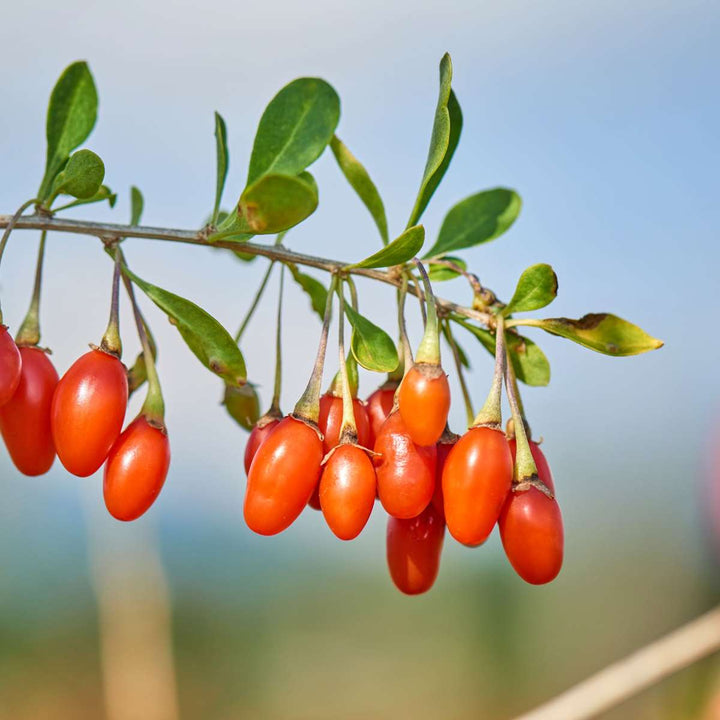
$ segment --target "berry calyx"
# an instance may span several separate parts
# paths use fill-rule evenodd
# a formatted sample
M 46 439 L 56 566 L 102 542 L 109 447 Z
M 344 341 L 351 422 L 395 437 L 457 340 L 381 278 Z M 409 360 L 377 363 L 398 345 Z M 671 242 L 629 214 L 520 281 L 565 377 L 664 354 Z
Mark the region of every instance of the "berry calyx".
M 128 391 L 126 368 L 116 356 L 96 349 L 83 355 L 71 366 L 58 383 L 53 397 L 51 409 L 51 422 L 52 434 L 58 456 L 65 468 L 73 474 L 82 477 L 91 475 L 100 468 L 121 431 L 127 405 Z
M 445 528 L 445 523 L 441 515 L 434 506 L 430 504 L 419 516 L 407 519 L 388 518 L 386 541 L 388 567 L 393 582 L 400 591 L 410 596 L 426 592 L 432 587 L 438 575 Z
M 115 518 L 122 521 L 132 521 L 144 514 L 151 506 L 159 494 L 166 480 L 170 462 L 170 447 L 166 431 L 149 422 L 142 413 L 128 425 L 113 445 L 108 456 L 104 471 L 103 489 L 104 501 L 109 512 Z
M 384 508 L 393 517 L 406 519 L 417 516 L 429 505 L 434 493 L 436 469 L 436 446 L 418 446 L 412 440 L 399 412 L 392 412 L 381 429 L 374 447 L 374 462 L 376 470 L 379 497 Z
M 9 401 L 0 407 L 0 430 L 13 463 L 21 473 L 30 476 L 42 475 L 49 470 L 55 460 L 55 448 L 52 435 L 50 418 L 53 395 L 58 382 L 58 374 L 45 351 L 34 347 L 20 347 L 19 352 L 22 359 L 22 369 L 20 379 L 15 392 Z
M 17 389 L 21 376 L 22 359 L 18 347 L 9 332 L 7 326 L 0 324 L 0 407 L 9 401 Z

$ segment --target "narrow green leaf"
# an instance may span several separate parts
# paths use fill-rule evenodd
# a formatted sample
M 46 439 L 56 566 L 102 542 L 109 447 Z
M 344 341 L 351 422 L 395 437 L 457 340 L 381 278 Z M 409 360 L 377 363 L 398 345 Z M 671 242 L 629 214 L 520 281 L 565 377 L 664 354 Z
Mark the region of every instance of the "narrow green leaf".
M 380 233 L 384 245 L 388 245 L 389 239 L 387 221 L 383 201 L 376 187 L 365 168 L 335 134 L 331 141 L 330 146 L 334 156 L 343 174 L 369 211 Z
M 416 225 L 445 174 L 459 141 L 463 122 L 461 109 L 454 93 L 451 89 L 452 67 L 450 56 L 446 53 L 440 62 L 440 90 L 435 115 L 428 156 L 419 192 L 407 226 Z
M 346 305 L 345 309 L 347 317 L 353 328 L 351 343 L 351 350 L 358 363 L 367 370 L 378 372 L 391 372 L 397 368 L 399 360 L 396 348 L 390 336 L 380 328 L 354 310 L 350 305 Z
M 89 200 L 99 192 L 105 173 L 104 163 L 98 155 L 87 149 L 77 151 L 71 155 L 63 169 L 55 178 L 51 192 L 51 199 L 60 194 L 70 195 L 79 199 Z
M 428 273 L 430 280 L 435 282 L 452 280 L 460 276 L 461 273 L 450 267 L 438 264 L 430 263 L 428 266 Z M 444 256 L 436 259 L 450 262 L 463 270 L 467 270 L 467 264 L 462 258 L 451 256 Z
M 337 93 L 326 81 L 316 78 L 299 78 L 284 87 L 271 101 L 262 115 L 256 135 L 250 162 L 247 185 L 251 185 L 264 175 L 275 174 L 295 176 L 316 160 L 322 153 L 332 137 L 339 120 L 340 102 Z
M 550 378 L 550 365 L 543 351 L 530 339 L 519 335 L 513 331 L 507 331 L 506 336 L 506 342 L 511 362 L 517 378 L 524 383 L 531 386 L 545 386 L 549 384 Z M 476 327 L 465 321 L 454 318 L 456 322 L 475 336 L 491 356 L 495 357 L 495 335 L 484 328 Z
M 85 199 L 77 199 L 71 202 L 61 206 L 52 208 L 54 213 L 71 208 L 83 205 L 106 201 L 108 202 L 111 208 L 115 206 L 117 198 L 117 195 L 110 190 L 110 188 L 105 185 L 101 185 L 96 194 L 89 198 Z
M 217 220 L 228 170 L 229 154 L 227 144 L 227 135 L 225 122 L 221 115 L 216 111 L 215 118 L 216 158 L 217 156 L 216 184 L 215 202 L 213 212 L 213 225 Z
M 294 280 L 298 283 L 305 293 L 309 296 L 313 310 L 322 321 L 327 299 L 327 290 L 322 283 L 315 278 L 299 271 L 296 265 L 288 263 L 287 266 L 290 270 Z
M 558 284 L 557 277 L 551 266 L 547 264 L 536 264 L 526 269 L 522 274 L 517 284 L 513 297 L 503 311 L 503 315 L 507 316 L 512 313 L 532 311 L 549 305 L 557 297 Z
M 417 225 L 406 230 L 388 245 L 361 262 L 346 266 L 349 268 L 381 268 L 404 264 L 417 255 L 422 248 L 425 236 L 425 231 L 423 225 Z
M 46 124 L 47 154 L 45 173 L 38 195 L 41 200 L 48 199 L 54 179 L 65 163 L 73 150 L 86 140 L 96 123 L 98 99 L 94 81 L 86 62 L 79 61 L 68 66 L 58 80 L 51 94 L 48 107 Z
M 191 301 L 144 281 L 125 267 L 124 270 L 136 285 L 142 289 L 154 303 L 168 315 L 171 323 L 175 325 L 188 346 L 205 366 L 225 380 L 228 385 L 242 385 L 246 380 L 246 371 L 243 356 L 233 338 L 221 324 L 204 310 Z
M 222 404 L 224 405 L 229 415 L 242 427 L 248 431 L 252 430 L 260 416 L 260 408 L 258 395 L 255 386 L 249 382 L 240 387 L 228 386 L 226 385 Z
M 434 257 L 445 253 L 475 246 L 493 239 L 507 231 L 517 218 L 521 208 L 521 199 L 514 191 L 502 188 L 496 188 L 469 196 L 455 205 L 445 217 L 435 244 L 427 253 L 427 257 Z
M 518 325 L 539 327 L 552 334 L 562 336 L 597 352 L 613 356 L 630 356 L 657 349 L 663 346 L 663 342 L 651 336 L 639 327 L 617 316 L 606 313 L 595 313 L 586 315 L 579 319 L 557 318 L 538 320 L 531 319 L 518 321 Z
M 131 198 L 131 218 L 130 225 L 138 225 L 140 221 L 144 208 L 144 199 L 140 190 L 135 186 L 131 186 L 130 190 Z

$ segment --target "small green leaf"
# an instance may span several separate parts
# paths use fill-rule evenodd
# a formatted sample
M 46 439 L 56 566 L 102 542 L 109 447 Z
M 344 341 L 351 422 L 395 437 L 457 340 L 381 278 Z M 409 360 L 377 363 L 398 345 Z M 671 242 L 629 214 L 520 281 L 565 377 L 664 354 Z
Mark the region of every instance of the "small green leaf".
M 66 68 L 58 80 L 51 94 L 48 107 L 46 124 L 47 154 L 45 173 L 38 195 L 42 201 L 49 198 L 53 181 L 64 165 L 73 150 L 87 139 L 96 122 L 98 98 L 94 82 L 86 62 L 75 62 Z
M 287 266 L 290 270 L 294 280 L 298 283 L 305 293 L 309 296 L 313 311 L 318 315 L 321 320 L 323 319 L 327 298 L 327 290 L 322 283 L 315 278 L 299 271 L 296 265 L 288 263 Z
M 99 192 L 105 173 L 105 168 L 102 159 L 90 150 L 84 149 L 74 153 L 69 159 L 63 170 L 56 176 L 52 187 L 51 199 L 60 194 L 70 195 L 79 199 L 90 199 Z
M 389 237 L 384 205 L 377 188 L 364 167 L 338 137 L 334 135 L 330 144 L 334 156 L 343 174 L 369 211 L 380 233 L 384 245 L 388 245 Z
M 264 175 L 275 174 L 294 176 L 306 168 L 320 156 L 331 139 L 339 120 L 340 102 L 337 93 L 327 82 L 317 78 L 299 78 L 284 87 L 271 101 L 263 113 L 256 135 L 250 162 L 247 184 L 251 185 Z
M 530 386 L 547 386 L 550 380 L 550 366 L 547 358 L 539 347 L 531 340 L 509 330 L 506 334 L 506 342 L 511 362 L 516 375 L 519 380 Z M 474 326 L 465 321 L 454 318 L 456 322 L 475 336 L 494 358 L 496 341 L 494 334 L 485 329 Z
M 317 189 L 313 179 L 307 172 L 300 176 L 274 175 L 265 175 L 243 192 L 236 212 L 231 215 L 218 228 L 219 232 L 216 236 L 227 240 L 228 235 L 239 235 L 238 241 L 245 241 L 254 234 L 274 234 L 293 227 L 308 217 L 316 209 L 318 202 Z
M 240 350 L 230 334 L 220 323 L 204 310 L 192 302 L 175 294 L 144 281 L 125 267 L 124 270 L 134 283 L 143 290 L 154 303 L 168 315 L 171 323 L 175 325 L 188 346 L 203 364 L 226 381 L 230 385 L 240 385 L 245 382 L 246 372 L 244 360 Z
M 433 263 L 428 264 L 428 273 L 430 280 L 435 282 L 451 280 L 459 277 L 461 273 L 447 266 Z M 467 270 L 467 263 L 462 259 L 458 257 L 448 256 L 444 256 L 436 259 L 450 262 L 462 269 L 463 271 Z
M 77 199 L 71 202 L 61 206 L 53 208 L 53 213 L 83 205 L 95 203 L 104 201 L 108 201 L 110 208 L 114 207 L 118 196 L 109 189 L 106 185 L 101 185 L 96 194 L 89 198 L 85 199 Z
M 518 325 L 538 327 L 552 334 L 562 336 L 597 352 L 613 356 L 630 356 L 657 349 L 663 346 L 663 342 L 651 336 L 639 327 L 617 316 L 605 313 L 588 314 L 577 320 L 565 318 L 554 318 L 539 320 L 526 320 L 518 321 Z
M 346 266 L 349 268 L 381 268 L 404 264 L 416 256 L 423 246 L 425 235 L 425 230 L 421 224 L 407 229 L 388 245 L 361 262 Z
M 513 297 L 503 311 L 503 315 L 507 316 L 512 313 L 532 311 L 549 305 L 557 297 L 558 284 L 557 277 L 551 266 L 547 264 L 536 264 L 526 269 L 522 274 L 517 284 Z
M 140 190 L 135 186 L 131 186 L 130 190 L 131 198 L 131 217 L 130 224 L 134 226 L 139 224 L 144 208 L 144 199 Z
M 345 309 L 347 317 L 353 328 L 351 343 L 352 352 L 359 364 L 367 370 L 378 372 L 391 372 L 397 368 L 399 360 L 396 348 L 390 336 L 380 328 L 354 310 L 350 305 L 346 305 Z
M 216 186 L 215 201 L 212 219 L 214 225 L 217 221 L 220 205 L 228 171 L 229 155 L 227 144 L 227 135 L 225 122 L 221 115 L 216 110 L 215 118 L 216 158 Z
M 463 122 L 461 109 L 454 93 L 451 89 L 452 67 L 450 56 L 446 53 L 440 62 L 440 90 L 435 115 L 428 157 L 417 199 L 407 226 L 416 225 L 428 203 L 445 174 L 459 141 Z
M 502 188 L 496 188 L 469 196 L 455 205 L 447 214 L 442 224 L 437 241 L 425 257 L 435 257 L 449 252 L 472 247 L 496 238 L 508 230 L 518 216 L 521 208 L 521 199 L 514 191 Z
M 240 387 L 230 386 L 226 385 L 224 394 L 223 403 L 229 415 L 242 427 L 248 431 L 252 430 L 260 416 L 260 408 L 258 395 L 254 385 L 249 382 Z

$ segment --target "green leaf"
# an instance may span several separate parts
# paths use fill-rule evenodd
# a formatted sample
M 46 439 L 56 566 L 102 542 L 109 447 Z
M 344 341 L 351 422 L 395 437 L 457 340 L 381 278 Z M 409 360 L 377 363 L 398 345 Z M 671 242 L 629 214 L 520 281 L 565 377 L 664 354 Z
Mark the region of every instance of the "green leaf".
M 447 214 L 442 224 L 437 241 L 425 257 L 433 257 L 454 251 L 475 246 L 493 239 L 507 231 L 517 218 L 521 208 L 521 199 L 514 191 L 502 188 L 496 188 L 469 196 L 455 205 Z
M 458 277 L 462 274 L 449 267 L 437 264 L 431 263 L 428 266 L 428 273 L 430 280 L 435 282 L 451 280 Z M 451 262 L 463 270 L 467 270 L 467 263 L 462 259 L 458 257 L 448 256 L 444 256 L 436 259 Z
M 512 313 L 530 311 L 542 308 L 550 304 L 557 297 L 558 284 L 557 277 L 551 266 L 547 264 L 536 264 L 526 269 L 522 274 L 517 284 L 513 297 L 503 311 L 503 315 L 507 316 Z
M 296 265 L 289 263 L 286 265 L 290 270 L 294 280 L 298 283 L 305 293 L 309 296 L 313 310 L 323 321 L 325 308 L 327 300 L 327 290 L 323 284 L 315 278 L 299 271 Z
M 255 234 L 274 234 L 293 227 L 308 217 L 316 209 L 318 202 L 317 188 L 313 178 L 307 172 L 299 176 L 277 175 L 265 175 L 243 192 L 236 212 L 231 214 L 218 228 L 219 232 L 215 236 L 211 236 L 210 240 L 238 236 L 238 241 L 245 241 Z
M 435 115 L 428 156 L 418 196 L 407 226 L 416 225 L 435 191 L 445 174 L 459 141 L 463 122 L 461 109 L 454 93 L 451 89 L 452 67 L 450 56 L 446 53 L 440 62 L 440 90 Z
M 396 348 L 390 336 L 383 330 L 353 309 L 350 305 L 346 305 L 345 309 L 347 317 L 353 328 L 351 343 L 351 350 L 358 363 L 367 370 L 378 372 L 391 372 L 397 368 L 399 360 Z
M 212 217 L 214 225 L 217 221 L 220 205 L 228 171 L 229 155 L 227 144 L 227 135 L 225 122 L 221 115 L 216 111 L 215 114 L 215 127 L 216 149 L 217 162 L 215 202 Z
M 384 205 L 377 188 L 364 167 L 335 134 L 331 141 L 330 146 L 334 156 L 343 174 L 369 211 L 380 233 L 384 245 L 388 245 L 389 237 Z
M 130 190 L 131 198 L 131 219 L 130 224 L 134 226 L 139 224 L 144 208 L 144 199 L 140 190 L 135 186 L 131 186 Z
M 550 366 L 547 358 L 539 347 L 531 340 L 509 330 L 506 334 L 506 342 L 510 359 L 517 378 L 526 384 L 532 386 L 547 386 L 550 380 Z M 474 326 L 465 321 L 454 318 L 456 322 L 475 336 L 494 358 L 496 341 L 494 334 L 485 329 Z
M 606 313 L 595 313 L 586 315 L 579 319 L 557 318 L 538 320 L 531 319 L 518 321 L 518 325 L 538 327 L 552 334 L 562 336 L 597 352 L 613 356 L 628 356 L 642 353 L 662 347 L 664 343 L 648 334 L 639 327 L 617 316 Z
M 142 289 L 154 303 L 168 315 L 171 323 L 175 325 L 188 346 L 204 365 L 225 380 L 227 384 L 234 386 L 243 384 L 247 378 L 244 360 L 240 350 L 230 334 L 220 323 L 204 310 L 191 301 L 144 281 L 125 267 L 124 270 L 136 285 Z
M 421 224 L 407 229 L 388 245 L 361 262 L 346 266 L 349 268 L 381 268 L 404 264 L 416 256 L 423 246 L 425 235 L 425 230 Z
M 271 101 L 262 115 L 254 142 L 246 185 L 251 185 L 264 175 L 275 174 L 294 176 L 306 168 L 320 156 L 331 139 L 339 120 L 340 102 L 337 93 L 327 82 L 317 78 L 299 78 L 284 87 Z
M 48 107 L 46 124 L 47 154 L 45 173 L 38 195 L 43 201 L 48 199 L 54 179 L 65 163 L 73 150 L 87 139 L 96 122 L 98 98 L 94 82 L 86 62 L 75 62 L 66 68 L 58 80 L 51 94 Z
M 240 387 L 230 386 L 226 385 L 222 403 L 231 417 L 242 427 L 248 431 L 252 430 L 260 416 L 260 408 L 258 395 L 254 385 L 249 382 Z
M 110 190 L 106 185 L 101 185 L 96 194 L 89 198 L 85 199 L 77 199 L 71 202 L 61 206 L 53 208 L 53 212 L 57 213 L 57 212 L 78 206 L 100 202 L 107 200 L 111 208 L 115 206 L 117 198 L 117 195 Z
M 105 167 L 100 157 L 90 150 L 84 149 L 76 152 L 69 158 L 64 168 L 55 178 L 51 192 L 51 199 L 60 194 L 70 195 L 80 199 L 88 200 L 99 192 L 105 173 Z

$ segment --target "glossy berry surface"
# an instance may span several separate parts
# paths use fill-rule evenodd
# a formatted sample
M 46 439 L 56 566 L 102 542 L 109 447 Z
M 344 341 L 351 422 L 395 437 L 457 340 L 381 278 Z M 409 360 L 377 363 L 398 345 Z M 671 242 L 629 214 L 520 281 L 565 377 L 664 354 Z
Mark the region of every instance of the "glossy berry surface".
M 388 518 L 386 542 L 388 566 L 392 580 L 398 589 L 409 596 L 426 592 L 432 587 L 438 575 L 445 530 L 445 524 L 441 514 L 431 504 L 420 516 L 408 519 Z
M 244 456 L 244 466 L 246 474 L 249 474 L 251 464 L 253 459 L 259 448 L 275 427 L 280 423 L 280 419 L 277 418 L 261 425 L 256 425 L 251 432 L 247 441 Z
M 402 381 L 398 394 L 399 410 L 408 432 L 415 443 L 422 446 L 434 445 L 440 438 L 446 426 L 450 403 L 450 390 L 447 377 L 439 366 L 419 364 L 409 370 Z
M 374 450 L 377 454 L 374 458 L 377 478 L 378 494 L 385 510 L 391 515 L 397 518 L 411 518 L 420 514 L 429 504 L 433 496 L 436 479 L 436 446 L 418 446 L 412 440 L 399 413 L 394 411 L 386 420 L 375 443 Z
M 106 506 L 111 515 L 119 520 L 127 521 L 135 520 L 146 512 L 156 499 L 166 480 L 170 462 L 170 446 L 166 432 L 150 424 L 145 417 L 141 415 L 128 425 L 113 445 L 108 457 L 104 472 L 103 494 Z
M 372 442 L 374 442 L 378 435 L 382 426 L 389 415 L 393 406 L 396 388 L 395 386 L 388 387 L 382 386 L 374 391 L 366 400 L 366 408 L 370 424 Z
M 497 521 L 512 483 L 513 471 L 513 460 L 507 440 L 503 432 L 485 427 L 476 427 L 468 430 L 457 442 L 446 459 L 442 475 L 442 487 L 445 517 L 449 531 L 460 543 L 473 546 L 483 543 L 490 534 Z
M 444 443 L 442 439 L 437 443 L 436 450 L 437 457 L 436 466 L 436 480 L 434 493 L 432 499 L 433 504 L 440 514 L 444 517 L 444 502 L 442 490 L 442 475 L 447 458 L 452 449 L 457 441 L 456 439 Z
M 74 475 L 84 477 L 92 474 L 100 468 L 121 431 L 128 401 L 128 387 L 125 367 L 118 358 L 98 350 L 92 350 L 79 358 L 59 381 L 54 394 L 51 411 L 51 423 L 53 438 L 58 456 L 65 468 Z
M 326 394 L 320 397 L 320 413 L 318 423 L 320 430 L 324 435 L 323 448 L 325 455 L 338 445 L 342 426 L 343 405 L 342 398 Z M 371 428 L 365 405 L 361 400 L 353 398 L 353 408 L 358 437 L 357 442 L 361 446 L 369 448 L 371 443 Z
M 18 348 L 8 330 L 7 326 L 0 325 L 0 407 L 8 402 L 14 393 L 20 381 L 22 359 Z
M 498 522 L 503 546 L 511 564 L 520 577 L 530 584 L 540 585 L 550 582 L 559 574 L 562 566 L 564 550 L 564 533 L 561 513 L 557 501 L 548 497 L 538 489 L 532 487 L 526 491 L 509 493 Z M 530 446 L 538 471 L 538 478 L 553 492 L 554 484 L 548 463 L 539 446 L 531 441 Z M 511 441 L 511 449 L 515 449 L 514 441 Z
M 376 493 L 376 478 L 374 466 L 366 451 L 354 445 L 344 444 L 336 448 L 325 464 L 319 486 L 319 499 L 322 511 L 328 526 L 337 537 L 343 540 L 350 540 L 358 536 L 365 526 L 373 509 Z
M 244 505 L 244 515 L 246 523 L 254 532 L 264 535 L 277 534 L 291 525 L 307 504 L 320 476 L 323 453 L 322 442 L 314 428 L 288 415 L 277 426 L 260 446 L 253 460 L 248 477 Z
M 0 407 L 0 430 L 11 458 L 18 470 L 28 476 L 42 475 L 49 470 L 55 460 L 55 448 L 51 432 L 50 417 L 52 399 L 58 380 L 58 375 L 47 354 L 36 347 L 21 347 L 20 352 L 22 360 L 22 369 L 19 383 L 11 399 Z

